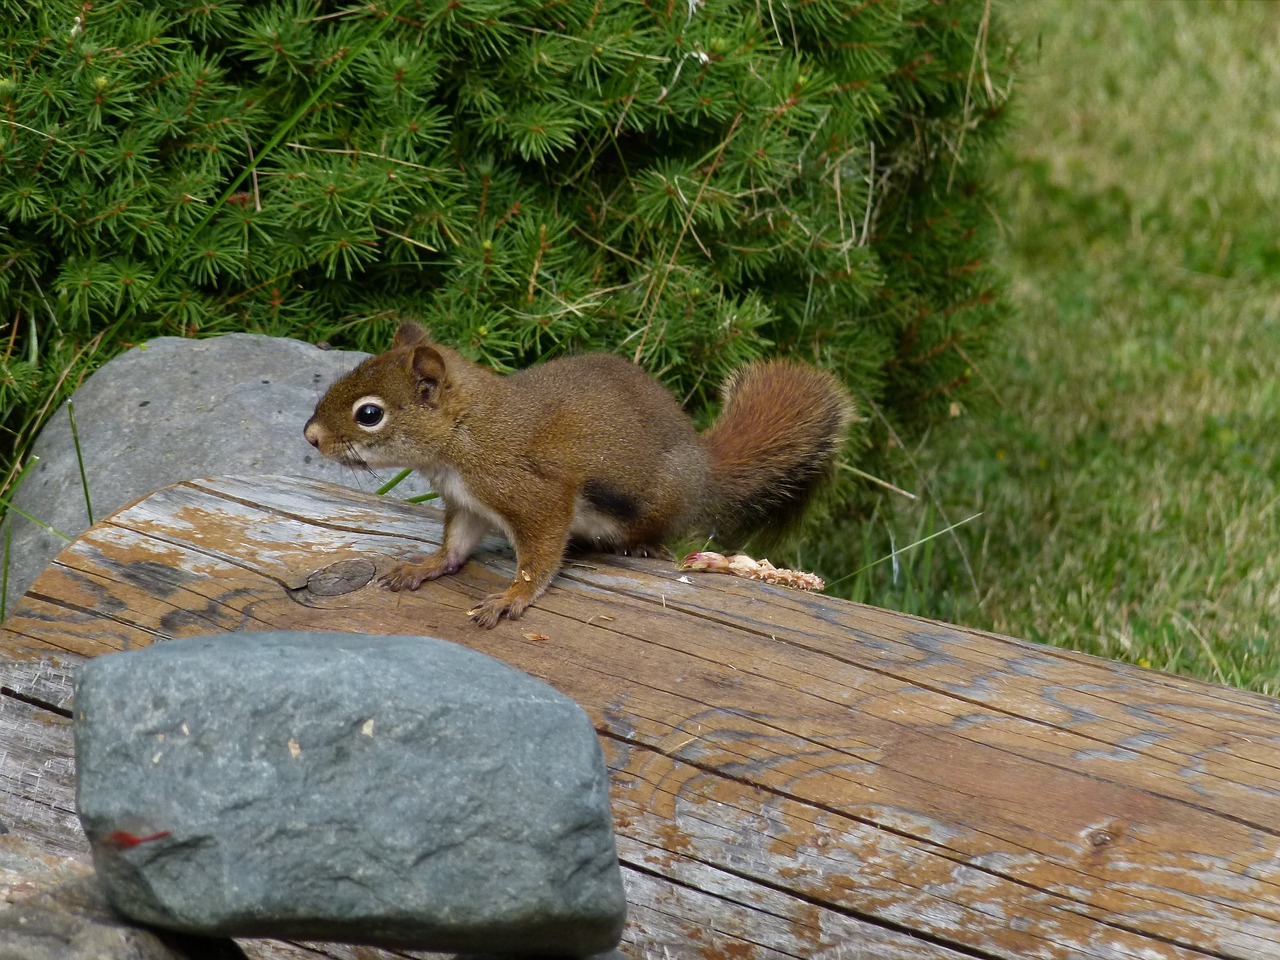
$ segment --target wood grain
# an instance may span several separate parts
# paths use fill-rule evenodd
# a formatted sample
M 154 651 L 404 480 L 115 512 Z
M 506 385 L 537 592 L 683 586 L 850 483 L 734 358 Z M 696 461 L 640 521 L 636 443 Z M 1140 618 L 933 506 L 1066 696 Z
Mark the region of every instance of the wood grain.
M 11 827 L 69 852 L 84 848 L 73 813 L 68 728 L 74 666 L 85 657 L 173 638 L 234 630 L 313 628 L 439 636 L 494 655 L 550 682 L 583 705 L 600 731 L 613 777 L 613 805 L 631 912 L 623 952 L 628 957 L 1149 958 L 1280 958 L 1280 704 L 1273 700 L 858 605 L 714 575 L 681 575 L 668 564 L 589 555 L 576 559 L 524 619 L 481 632 L 464 615 L 476 599 L 510 582 L 514 559 L 498 542 L 458 574 L 409 594 L 389 594 L 375 580 L 396 558 L 439 543 L 440 513 L 315 482 L 284 478 L 218 478 L 169 487 L 117 513 L 68 546 L 36 583 L 0 633 L 0 799 Z

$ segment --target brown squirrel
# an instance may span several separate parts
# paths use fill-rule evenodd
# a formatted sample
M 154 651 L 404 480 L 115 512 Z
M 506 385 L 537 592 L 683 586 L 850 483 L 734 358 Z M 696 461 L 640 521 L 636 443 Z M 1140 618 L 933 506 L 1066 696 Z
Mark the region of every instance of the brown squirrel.
M 799 362 L 774 360 L 750 364 L 726 382 L 721 418 L 701 436 L 672 394 L 641 368 L 619 357 L 601 353 L 562 357 L 504 377 L 472 363 L 450 348 L 431 342 L 420 325 L 403 323 L 388 352 L 367 359 L 327 390 L 305 427 L 305 438 L 325 456 L 350 467 L 416 467 L 444 499 L 444 546 L 421 561 L 399 563 L 381 581 L 392 590 L 414 590 L 424 582 L 459 571 L 486 533 L 501 530 L 516 548 L 517 574 L 508 590 L 488 596 L 468 614 L 481 626 L 493 627 L 503 615 L 515 619 L 547 589 L 571 540 L 591 548 L 643 554 L 660 552 L 666 539 L 692 533 L 736 541 L 756 531 L 777 530 L 798 517 L 832 468 L 852 414 L 850 397 L 832 374 Z

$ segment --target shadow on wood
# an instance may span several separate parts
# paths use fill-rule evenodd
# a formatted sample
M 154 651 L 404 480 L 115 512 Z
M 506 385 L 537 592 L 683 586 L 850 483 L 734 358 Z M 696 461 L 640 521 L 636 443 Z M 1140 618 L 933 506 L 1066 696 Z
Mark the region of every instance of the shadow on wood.
M 0 788 L 8 827 L 54 852 L 82 853 L 86 846 L 76 821 L 69 721 L 74 667 L 83 657 L 216 631 L 314 628 L 438 636 L 492 654 L 549 682 L 581 703 L 596 723 L 612 772 L 614 813 L 631 911 L 622 953 L 631 958 L 1140 958 L 1280 958 L 1280 704 L 1270 699 L 818 596 L 715 575 L 682 575 L 668 564 L 588 555 L 571 564 L 523 619 L 483 632 L 465 617 L 476 599 L 509 583 L 515 561 L 496 543 L 456 575 L 404 595 L 379 589 L 375 577 L 399 555 L 431 548 L 442 532 L 438 512 L 310 481 L 275 477 L 196 480 L 158 491 L 94 527 L 61 553 L 0 630 Z M 256 941 L 250 947 L 261 958 L 315 957 L 319 948 Z M 326 944 L 325 957 L 388 955 Z

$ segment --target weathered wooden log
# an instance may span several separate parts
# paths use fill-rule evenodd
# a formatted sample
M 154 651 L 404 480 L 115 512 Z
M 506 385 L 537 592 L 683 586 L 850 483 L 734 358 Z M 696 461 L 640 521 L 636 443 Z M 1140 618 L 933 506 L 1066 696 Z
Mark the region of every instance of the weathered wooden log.
M 1280 703 L 1268 698 L 823 597 L 715 575 L 681 574 L 668 563 L 587 555 L 568 564 L 549 592 L 519 620 L 481 631 L 465 615 L 477 598 L 509 583 L 515 561 L 496 541 L 456 575 L 404 595 L 381 590 L 375 579 L 397 556 L 439 543 L 440 512 L 309 481 L 286 478 L 221 478 L 188 482 L 157 492 L 98 524 L 62 552 L 0 629 L 0 820 L 52 851 L 82 852 L 85 844 L 74 815 L 70 718 L 74 666 L 83 658 L 175 637 L 243 629 L 319 628 L 443 637 L 499 657 L 553 684 L 583 705 L 595 722 L 611 766 L 615 816 L 631 914 L 622 951 L 627 957 L 842 958 L 1280 958 Z M 312 948 L 259 942 L 251 948 L 261 958 L 316 956 Z M 352 947 L 325 946 L 325 956 L 357 956 Z

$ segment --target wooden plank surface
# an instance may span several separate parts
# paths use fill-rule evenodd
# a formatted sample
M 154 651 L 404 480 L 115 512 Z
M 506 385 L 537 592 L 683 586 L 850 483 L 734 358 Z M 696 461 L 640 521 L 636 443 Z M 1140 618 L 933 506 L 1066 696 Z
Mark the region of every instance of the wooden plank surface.
M 282 478 L 218 478 L 169 487 L 121 511 L 70 545 L 36 583 L 0 633 L 0 819 L 56 849 L 84 849 L 73 812 L 68 715 L 75 664 L 86 656 L 223 630 L 314 628 L 435 635 L 490 653 L 550 682 L 585 706 L 601 735 L 613 777 L 613 803 L 631 913 L 622 952 L 628 957 L 1001 958 L 1280 958 L 1280 706 L 1273 700 L 875 609 L 714 575 L 680 575 L 670 564 L 584 555 L 521 620 L 481 632 L 464 615 L 477 598 L 509 582 L 514 560 L 497 544 L 457 575 L 406 595 L 380 590 L 373 578 L 400 554 L 429 549 L 440 537 L 439 513 L 310 481 Z M 309 956 L 308 948 L 258 944 L 260 957 Z M 335 958 L 355 948 L 324 947 Z

